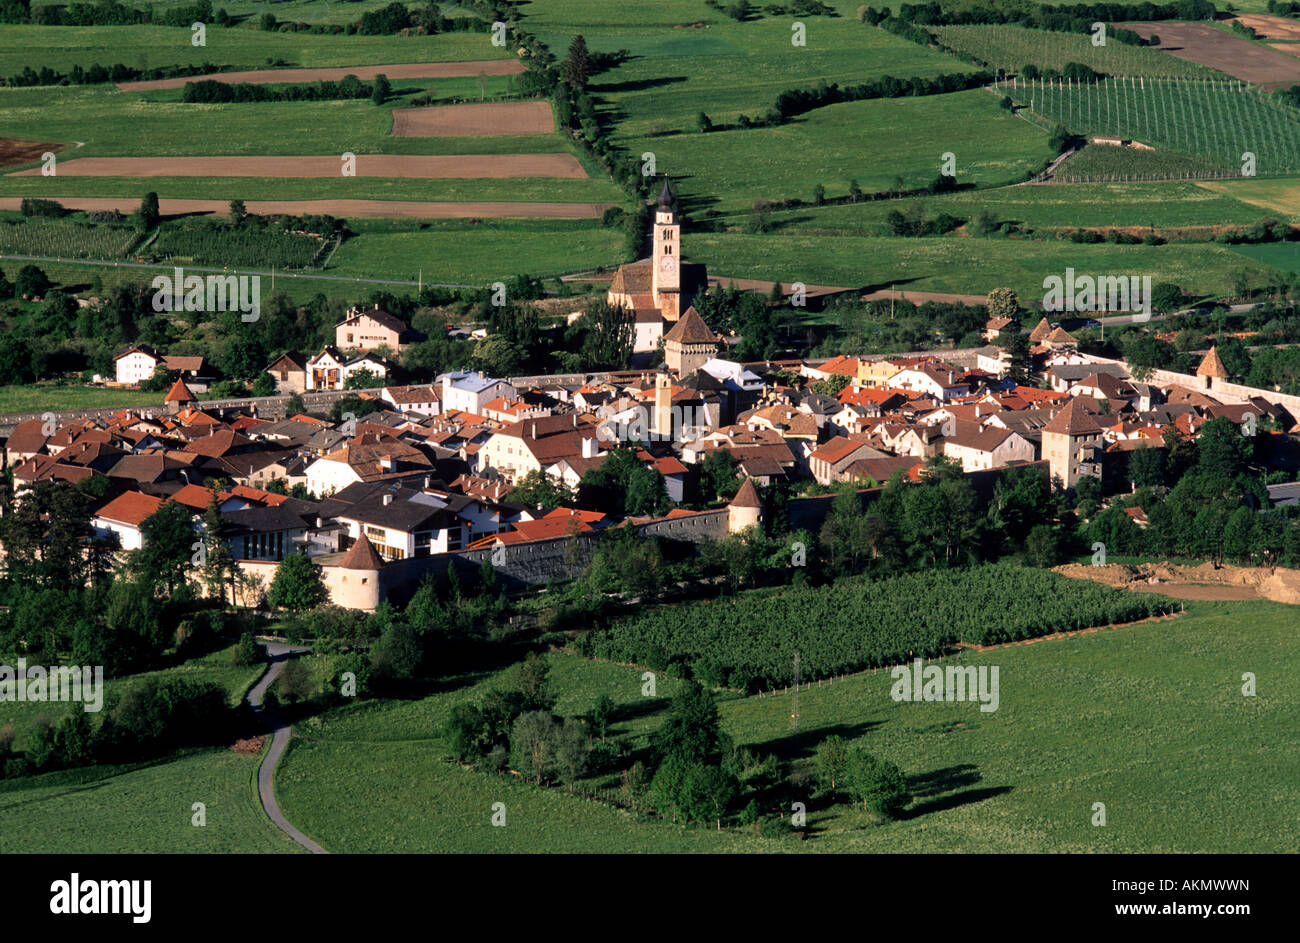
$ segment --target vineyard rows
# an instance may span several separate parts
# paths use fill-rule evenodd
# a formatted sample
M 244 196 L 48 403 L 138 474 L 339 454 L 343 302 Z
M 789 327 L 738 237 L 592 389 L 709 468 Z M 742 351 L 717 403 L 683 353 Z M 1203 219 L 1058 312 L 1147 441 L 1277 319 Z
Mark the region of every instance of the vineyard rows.
M 1240 173 L 1249 153 L 1254 156 L 1254 173 L 1259 175 L 1292 173 L 1300 170 L 1300 117 L 1268 95 L 1243 83 L 1188 81 L 1126 77 L 1086 84 L 1022 79 L 1001 80 L 995 88 L 1053 122 L 1064 125 L 1075 133 L 1135 140 L 1154 147 L 1197 158 Z
M 309 267 L 323 248 L 323 240 L 309 235 L 273 230 L 216 228 L 201 225 L 193 226 L 172 224 L 161 228 L 156 241 L 150 246 L 150 255 L 160 260 L 186 261 L 234 267 L 272 267 L 280 269 L 304 269 Z
M 1082 148 L 1053 173 L 1052 179 L 1058 182 L 1120 182 L 1150 180 L 1221 178 L 1238 174 L 1239 169 L 1228 169 L 1205 160 L 1164 152 L 1101 144 L 1093 144 Z
M 777 686 L 789 683 L 793 654 L 800 654 L 802 678 L 810 680 L 942 654 L 954 643 L 994 644 L 1112 623 L 1124 623 L 1171 611 L 1177 605 L 1162 597 L 1134 594 L 1088 581 L 1068 579 L 1046 570 L 996 564 L 963 570 L 916 573 L 875 581 L 858 578 L 841 580 L 830 588 L 795 588 L 658 609 L 587 636 L 580 645 L 585 655 L 697 675 L 712 682 L 753 690 L 756 685 Z
M 0 252 L 25 255 L 39 255 L 63 258 L 111 259 L 123 257 L 138 238 L 138 232 L 133 227 L 62 220 L 40 221 L 0 221 Z

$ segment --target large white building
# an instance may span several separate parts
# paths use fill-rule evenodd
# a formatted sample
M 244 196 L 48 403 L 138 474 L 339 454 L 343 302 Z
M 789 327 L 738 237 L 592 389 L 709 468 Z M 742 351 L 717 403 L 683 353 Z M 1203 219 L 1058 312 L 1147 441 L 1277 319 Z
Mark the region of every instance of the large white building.
M 506 380 L 487 377 L 480 372 L 455 371 L 437 376 L 436 381 L 442 387 L 441 408 L 444 413 L 458 411 L 479 415 L 484 405 L 498 398 L 513 400 L 519 397 L 514 386 Z

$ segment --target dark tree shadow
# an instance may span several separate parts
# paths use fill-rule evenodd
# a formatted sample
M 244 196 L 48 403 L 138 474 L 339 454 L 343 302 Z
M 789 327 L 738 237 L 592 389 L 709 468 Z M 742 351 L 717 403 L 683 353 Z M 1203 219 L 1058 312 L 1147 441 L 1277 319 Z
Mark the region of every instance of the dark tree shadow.
M 600 95 L 639 91 L 656 88 L 677 83 L 687 82 L 688 76 L 662 76 L 651 78 L 589 85 L 589 89 L 591 93 Z
M 908 820 L 929 814 L 944 811 L 973 803 L 980 802 L 1011 792 L 1014 787 L 1008 786 L 972 789 L 936 798 L 919 804 L 904 811 L 899 817 Z

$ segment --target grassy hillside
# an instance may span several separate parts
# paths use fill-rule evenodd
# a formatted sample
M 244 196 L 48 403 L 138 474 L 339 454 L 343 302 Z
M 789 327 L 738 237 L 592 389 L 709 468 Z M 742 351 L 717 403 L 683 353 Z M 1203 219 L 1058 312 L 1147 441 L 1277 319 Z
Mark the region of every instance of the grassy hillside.
M 690 260 L 706 262 L 713 274 L 854 287 L 869 286 L 920 291 L 984 294 L 999 286 L 1011 286 L 1028 303 L 1042 298 L 1044 278 L 1073 266 L 1078 272 L 1151 275 L 1154 281 L 1170 281 L 1195 292 L 1220 294 L 1229 290 L 1231 274 L 1247 266 L 1240 255 L 1223 246 L 1208 244 L 1173 244 L 1155 247 L 1138 247 L 1108 244 L 1083 245 L 1052 239 L 1033 240 L 966 238 L 956 236 L 915 238 L 831 237 L 780 231 L 768 235 L 693 233 L 683 249 Z
M 637 144 L 656 155 L 658 170 L 680 181 L 679 190 L 696 204 L 724 212 L 748 211 L 754 198 L 774 200 L 793 197 L 812 202 L 814 186 L 824 185 L 828 199 L 847 196 L 852 178 L 866 191 L 888 190 L 900 176 L 906 189 L 928 185 L 938 177 L 944 153 L 951 152 L 956 160 L 958 183 L 987 186 L 1021 180 L 1050 158 L 1046 132 L 1000 108 L 996 98 L 980 89 L 955 94 L 842 103 L 819 109 L 779 127 L 671 135 Z
M 218 749 L 195 751 L 164 762 L 120 767 L 95 767 L 0 782 L 0 853 L 135 854 L 189 853 L 208 854 L 293 853 L 303 850 L 266 819 L 253 785 L 260 757 Z M 192 825 L 194 802 L 206 805 L 206 826 Z
M 893 702 L 888 673 L 866 674 L 800 692 L 800 730 L 791 732 L 791 698 L 721 697 L 722 726 L 736 741 L 805 767 L 818 740 L 833 732 L 854 738 L 903 767 L 919 800 L 910 817 L 883 827 L 871 827 L 856 810 L 809 804 L 809 843 L 630 820 L 623 812 L 557 791 L 537 791 L 509 778 L 459 769 L 441 760 L 437 730 L 453 704 L 473 700 L 505 678 L 461 678 L 421 701 L 349 706 L 302 728 L 311 741 L 297 742 L 280 773 L 280 796 L 288 816 L 333 851 L 561 851 L 786 850 L 946 852 L 1172 852 L 1285 851 L 1300 841 L 1300 828 L 1289 811 L 1300 798 L 1300 787 L 1289 773 L 1300 759 L 1300 749 L 1289 734 L 1300 714 L 1285 693 L 1296 668 L 1293 609 L 1275 603 L 1188 603 L 1188 614 L 1177 619 L 964 656 L 961 660 L 1000 668 L 1001 707 L 983 714 L 975 704 Z M 640 698 L 640 670 L 555 654 L 550 661 L 561 714 L 580 713 L 606 692 L 623 706 L 614 734 L 640 744 L 659 723 L 672 684 L 660 682 L 657 700 Z M 1259 673 L 1260 695 L 1247 699 L 1239 692 L 1243 670 Z M 489 825 L 493 802 L 507 804 L 507 827 Z M 1108 826 L 1090 825 L 1094 802 L 1107 804 Z

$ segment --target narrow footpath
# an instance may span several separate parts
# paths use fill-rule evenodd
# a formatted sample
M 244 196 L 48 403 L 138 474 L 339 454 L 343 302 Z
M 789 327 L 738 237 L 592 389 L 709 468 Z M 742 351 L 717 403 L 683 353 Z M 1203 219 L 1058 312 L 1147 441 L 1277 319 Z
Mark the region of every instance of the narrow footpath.
M 296 842 L 314 854 L 328 854 L 328 852 L 292 825 L 283 814 L 274 795 L 273 779 L 274 773 L 292 735 L 291 727 L 284 722 L 277 711 L 264 710 L 262 705 L 267 690 L 281 674 L 289 657 L 311 651 L 304 647 L 296 647 L 280 642 L 263 642 L 269 660 L 267 670 L 247 695 L 247 700 L 256 715 L 264 720 L 273 733 L 270 746 L 259 768 L 257 780 L 259 797 L 265 812 L 272 822 Z

